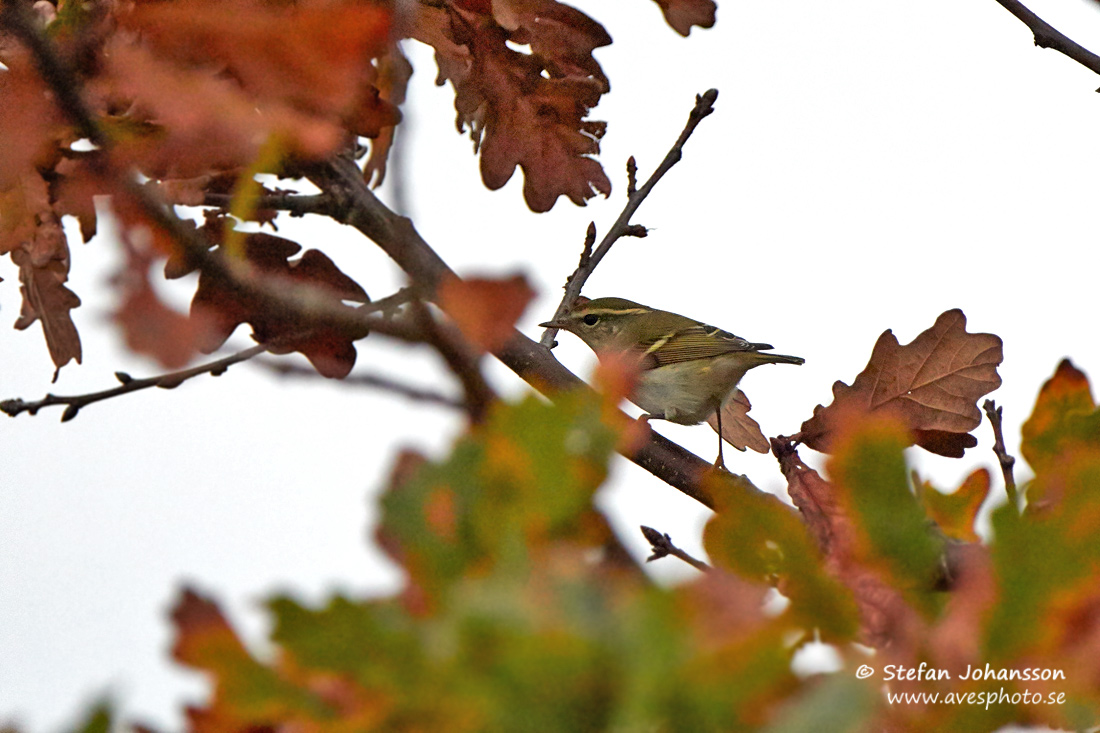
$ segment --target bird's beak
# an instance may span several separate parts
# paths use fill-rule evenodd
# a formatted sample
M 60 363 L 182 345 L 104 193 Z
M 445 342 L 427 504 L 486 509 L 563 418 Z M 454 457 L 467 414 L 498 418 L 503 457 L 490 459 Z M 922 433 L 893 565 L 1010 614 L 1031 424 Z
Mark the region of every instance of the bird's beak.
M 569 324 L 565 321 L 557 320 L 559 321 L 550 321 L 538 324 L 540 328 L 546 328 L 567 329 Z

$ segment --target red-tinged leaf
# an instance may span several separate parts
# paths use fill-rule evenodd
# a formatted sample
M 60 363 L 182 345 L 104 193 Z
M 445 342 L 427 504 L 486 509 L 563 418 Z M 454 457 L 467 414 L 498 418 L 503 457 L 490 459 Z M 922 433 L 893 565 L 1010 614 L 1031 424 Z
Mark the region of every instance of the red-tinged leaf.
M 304 4 L 295 6 L 208 0 L 178 0 L 174 2 L 143 3 L 121 18 L 126 26 L 138 30 L 159 55 L 185 66 L 218 63 L 256 99 L 277 102 L 300 110 L 324 116 L 340 116 L 358 103 L 369 68 L 369 59 L 383 53 L 390 43 L 390 13 L 381 6 L 353 3 Z
M 814 450 L 829 452 L 838 427 L 849 419 L 849 415 L 863 413 L 887 413 L 900 418 L 912 433 L 911 442 L 941 455 L 961 458 L 965 449 L 976 444 L 976 438 L 967 434 L 981 423 L 981 413 L 976 404 L 978 398 L 1000 387 L 1001 380 L 996 368 L 1003 359 L 1001 338 L 991 334 L 965 332 L 965 315 L 958 309 L 941 314 L 934 325 L 903 347 L 889 329 L 880 336 L 867 366 L 850 386 L 838 381 L 833 385 L 834 401 L 827 407 L 817 406 L 812 418 L 803 423 L 800 439 Z
M 496 0 L 493 4 L 493 17 L 500 26 L 511 34 L 510 40 L 514 43 L 529 45 L 533 55 L 541 60 L 551 78 L 590 78 L 601 82 L 603 94 L 610 90 L 610 86 L 600 66 L 593 56 L 594 49 L 612 44 L 612 39 L 603 26 L 579 10 L 553 0 Z
M 93 197 L 101 192 L 95 177 L 90 174 L 83 163 L 66 158 L 62 158 L 54 170 L 58 177 L 49 187 L 54 210 L 58 216 L 72 215 L 76 218 L 80 226 L 82 240 L 86 243 L 95 236 L 97 229 L 97 216 Z
M 16 177 L 6 189 L 0 190 L 0 255 L 14 251 L 34 239 L 39 221 L 50 214 L 50 205 L 47 184 L 39 173 L 33 170 Z
M 170 614 L 177 634 L 172 651 L 172 657 L 186 665 L 207 671 L 224 671 L 227 665 L 255 663 L 215 603 L 210 599 L 200 595 L 190 588 L 186 588 Z
M 1058 366 L 1055 373 L 1042 387 L 1031 415 L 1022 427 L 1021 453 L 1037 473 L 1044 473 L 1066 460 L 1068 452 L 1100 448 L 1100 412 L 1097 408 L 1087 376 L 1075 367 L 1069 359 L 1064 359 Z
M 124 229 L 123 239 L 126 245 L 127 255 L 126 269 L 113 279 L 122 292 L 121 302 L 114 316 L 121 328 L 128 347 L 136 353 L 152 356 L 165 368 L 176 369 L 185 365 L 198 353 L 198 345 L 203 342 L 203 325 L 198 318 L 189 317 L 164 305 L 156 295 L 148 277 L 153 261 L 152 252 L 139 250 Z
M 405 102 L 408 84 L 412 74 L 413 68 L 401 50 L 400 46 L 394 45 L 387 54 L 379 58 L 376 84 L 381 98 L 398 107 Z M 364 180 L 373 187 L 381 185 L 385 177 L 388 155 L 393 143 L 396 130 L 392 127 L 383 127 L 372 140 L 370 146 L 370 154 L 363 167 Z
M 205 195 L 215 177 L 209 173 L 191 178 L 175 178 L 158 181 L 156 186 L 160 196 L 166 203 L 193 207 L 202 206 L 205 201 Z
M 654 0 L 661 9 L 668 24 L 682 36 L 687 37 L 690 33 L 692 26 L 697 26 L 704 29 L 713 27 L 716 19 L 716 5 L 714 0 Z
M 48 214 L 38 223 L 33 238 L 11 253 L 12 260 L 19 268 L 23 301 L 20 316 L 14 325 L 18 329 L 25 329 L 37 321 L 41 321 L 51 358 L 58 370 L 72 359 L 80 364 L 82 356 L 80 339 L 71 317 L 71 310 L 80 305 L 80 299 L 65 286 L 69 269 L 69 251 L 62 226 L 52 214 Z
M 535 294 L 521 274 L 507 279 L 472 278 L 463 280 L 449 279 L 442 283 L 437 291 L 439 305 L 455 322 L 459 329 L 469 341 L 484 351 L 493 351 L 501 347 L 511 338 L 515 324 Z
M 361 96 L 357 105 L 343 117 L 348 130 L 353 134 L 360 137 L 377 138 L 385 128 L 391 130 L 401 121 L 401 114 L 397 107 L 381 97 L 379 90 L 370 84 Z
M 978 512 L 988 495 L 991 487 L 990 475 L 988 469 L 980 468 L 972 472 L 954 492 L 948 494 L 939 491 L 927 483 L 917 483 L 919 497 L 929 515 L 946 535 L 966 542 L 979 542 L 980 538 L 973 529 Z
M 19 184 L 22 177 L 33 173 L 36 165 L 52 154 L 58 126 L 61 118 L 27 55 L 8 43 L 4 49 L 3 63 L 8 69 L 0 69 L 0 141 L 0 194 Z M 6 216 L 0 211 L 0 219 Z
M 800 510 L 804 521 L 820 549 L 824 566 L 831 576 L 848 588 L 854 598 L 860 617 L 861 637 L 865 642 L 876 646 L 888 644 L 902 636 L 916 621 L 915 615 L 896 587 L 887 582 L 885 574 L 868 565 L 869 555 L 866 548 L 866 539 L 853 513 L 850 492 L 823 479 L 818 472 L 803 464 L 797 451 L 787 443 L 777 442 L 775 450 L 788 485 L 787 490 L 791 499 Z
M 142 47 L 116 40 L 109 46 L 103 75 L 97 82 L 101 94 L 133 101 L 128 113 L 131 122 L 149 122 L 153 126 L 117 125 L 116 155 L 123 161 L 132 162 L 153 178 L 190 178 L 249 165 L 257 158 L 268 139 L 276 135 L 287 152 L 309 159 L 325 157 L 343 141 L 343 133 L 331 119 L 315 117 L 276 102 L 261 104 L 240 89 L 239 85 L 206 69 L 181 69 L 162 60 Z
M 765 454 L 770 451 L 770 443 L 761 431 L 758 423 L 747 415 L 752 406 L 746 394 L 737 388 L 722 408 L 722 439 L 740 451 L 750 448 L 757 452 Z M 706 422 L 718 433 L 718 421 L 716 415 L 712 415 Z
M 306 356 L 318 371 L 326 377 L 341 378 L 349 373 L 355 362 L 354 336 L 333 329 L 300 322 L 287 312 L 274 312 L 257 297 L 240 291 L 235 284 L 218 275 L 205 271 L 200 274 L 199 285 L 191 305 L 191 315 L 211 324 L 209 335 L 199 348 L 208 352 L 217 349 L 241 323 L 250 323 L 254 338 L 261 343 L 273 343 L 274 353 L 299 352 Z M 301 248 L 297 243 L 267 234 L 256 233 L 245 235 L 245 258 L 262 276 L 269 287 L 279 288 L 280 284 L 303 283 L 329 291 L 336 302 L 348 300 L 366 303 L 368 297 L 361 287 L 338 269 L 326 255 L 316 250 L 309 250 L 296 260 L 288 260 Z
M 457 9 L 419 8 L 412 36 L 435 47 L 440 80 L 450 80 L 456 92 L 457 125 L 460 131 L 468 128 L 480 155 L 483 183 L 494 191 L 507 183 L 518 165 L 525 172 L 524 197 L 532 211 L 548 211 L 562 194 L 581 206 L 598 192 L 608 196 L 612 186 L 598 163 L 591 156 L 597 155 L 605 124 L 584 119 L 606 89 L 606 81 L 595 62 L 556 63 L 553 58 L 513 51 L 506 44 L 513 36 L 489 18 Z M 567 27 L 560 18 L 548 27 L 549 39 Z M 592 27 L 578 35 L 591 46 Z

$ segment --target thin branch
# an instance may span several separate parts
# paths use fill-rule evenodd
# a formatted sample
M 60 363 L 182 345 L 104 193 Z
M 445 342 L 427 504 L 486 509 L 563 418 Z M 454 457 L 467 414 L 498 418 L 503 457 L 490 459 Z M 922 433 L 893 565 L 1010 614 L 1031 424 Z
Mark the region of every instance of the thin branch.
M 1019 498 L 1013 471 L 1015 458 L 1007 452 L 1003 436 L 1002 421 L 1002 407 L 997 406 L 993 399 L 986 399 L 983 404 L 983 408 L 991 424 L 994 434 L 995 441 L 993 450 L 998 459 L 1002 472 L 1009 502 L 1018 512 L 1019 508 Z
M 1100 74 L 1100 56 L 1083 47 L 1057 30 L 1017 0 L 995 0 L 1027 26 L 1033 33 L 1035 45 L 1044 48 L 1048 48 L 1058 51 L 1089 69 L 1095 73 Z
M 255 210 L 271 210 L 284 211 L 293 217 L 300 217 L 307 214 L 330 215 L 334 203 L 331 197 L 325 194 L 265 194 L 260 196 L 253 202 Z M 211 193 L 205 193 L 203 205 L 228 209 L 233 200 L 233 194 Z
M 642 525 L 640 528 L 643 535 L 651 545 L 652 553 L 645 561 L 650 562 L 670 555 L 678 558 L 695 568 L 703 572 L 711 571 L 711 567 L 706 563 L 693 557 L 673 544 L 669 535 L 647 526 Z
M 189 379 L 204 374 L 220 376 L 232 365 L 252 358 L 268 350 L 269 345 L 259 344 L 226 357 L 201 365 L 178 371 L 141 379 L 135 379 L 123 372 L 114 373 L 121 384 L 117 387 L 89 394 L 66 396 L 48 394 L 41 400 L 26 403 L 21 399 L 13 399 L 0 402 L 0 410 L 13 418 L 23 412 L 35 415 L 41 408 L 56 405 L 66 405 L 60 421 L 65 422 L 75 418 L 80 410 L 90 404 L 122 395 L 154 387 L 165 389 L 173 389 Z
M 644 236 L 647 230 L 639 225 L 630 225 L 630 219 L 658 182 L 682 157 L 683 147 L 701 121 L 713 112 L 713 107 L 718 95 L 717 89 L 711 89 L 701 95 L 697 95 L 695 105 L 682 132 L 656 170 L 639 189 L 633 190 L 637 167 L 628 164 L 628 202 L 603 239 L 589 257 L 585 266 L 581 266 L 568 278 L 563 297 L 551 320 L 557 320 L 564 316 L 580 293 L 588 278 L 616 241 L 623 236 Z M 539 341 L 545 348 L 551 348 L 558 329 L 547 328 Z
M 386 376 L 366 373 L 354 373 L 340 380 L 340 385 L 366 387 L 396 394 L 412 401 L 433 404 L 453 409 L 466 410 L 466 405 L 461 401 L 433 390 L 408 385 Z M 282 360 L 261 359 L 254 362 L 280 376 L 308 379 L 325 379 L 317 371 L 309 367 Z

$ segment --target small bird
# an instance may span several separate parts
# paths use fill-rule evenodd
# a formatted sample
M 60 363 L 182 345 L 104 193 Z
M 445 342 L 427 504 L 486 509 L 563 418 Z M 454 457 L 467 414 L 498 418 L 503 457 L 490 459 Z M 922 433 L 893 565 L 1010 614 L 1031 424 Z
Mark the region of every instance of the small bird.
M 777 363 L 802 365 L 805 360 L 799 357 L 762 352 L 774 348 L 769 344 L 750 342 L 729 332 L 677 314 L 648 307 L 622 298 L 607 297 L 590 300 L 580 297 L 565 315 L 539 326 L 568 331 L 581 338 L 601 358 L 637 358 L 640 370 L 636 386 L 630 400 L 644 410 L 641 420 L 662 419 L 685 425 L 699 424 L 715 413 L 718 419 L 719 449 L 715 467 L 725 469 L 721 432 L 721 408 L 733 394 L 740 380 L 749 369 L 764 364 Z

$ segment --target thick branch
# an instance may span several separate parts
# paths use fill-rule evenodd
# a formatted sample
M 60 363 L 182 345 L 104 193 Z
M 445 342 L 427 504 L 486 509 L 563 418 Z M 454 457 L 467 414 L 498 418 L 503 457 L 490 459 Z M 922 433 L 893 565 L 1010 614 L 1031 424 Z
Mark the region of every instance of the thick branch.
M 983 402 L 983 408 L 992 426 L 995 439 L 993 450 L 998 459 L 1002 472 L 1009 502 L 1015 509 L 1019 510 L 1019 501 L 1017 488 L 1015 483 L 1013 468 L 1016 459 L 1007 452 L 1003 436 L 1002 417 L 1002 407 L 997 406 L 993 400 L 988 399 Z
M 1026 25 L 1033 32 L 1035 45 L 1044 48 L 1049 48 L 1060 52 L 1081 64 L 1095 73 L 1100 74 L 1100 56 L 1083 47 L 1054 28 L 1017 0 L 995 0 Z
M 616 241 L 623 236 L 645 236 L 646 228 L 630 224 L 630 219 L 658 182 L 682 157 L 683 147 L 701 121 L 713 112 L 713 107 L 718 95 L 717 89 L 710 89 L 702 95 L 698 95 L 685 127 L 661 163 L 641 188 L 635 189 L 637 168 L 633 155 L 628 161 L 627 167 L 628 179 L 628 202 L 595 251 L 587 241 L 577 269 L 567 279 L 564 295 L 551 320 L 557 320 L 564 316 L 579 295 L 588 278 Z M 544 330 L 540 343 L 547 348 L 552 348 L 557 331 L 554 327 Z M 589 230 L 594 238 L 594 227 L 590 225 Z

